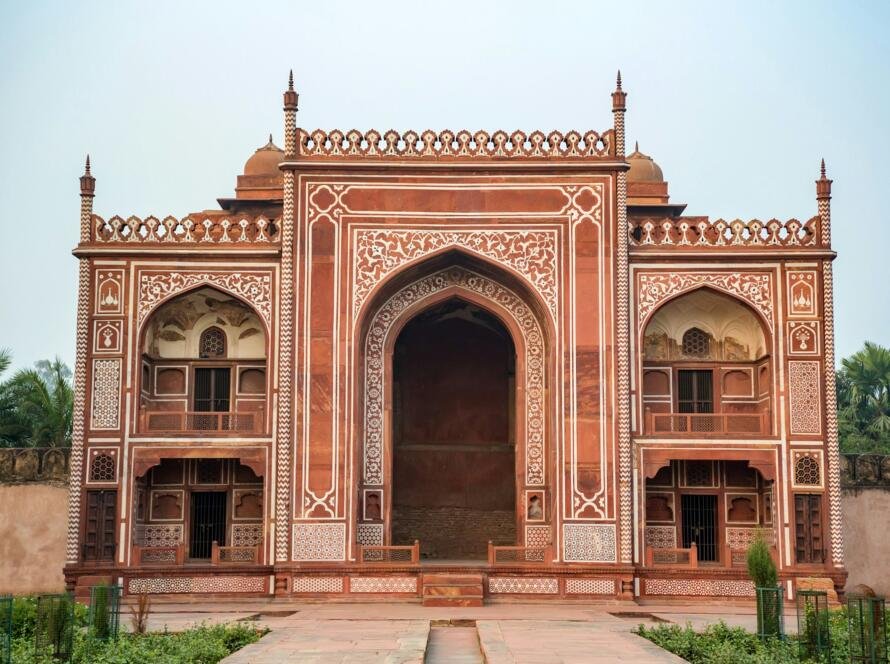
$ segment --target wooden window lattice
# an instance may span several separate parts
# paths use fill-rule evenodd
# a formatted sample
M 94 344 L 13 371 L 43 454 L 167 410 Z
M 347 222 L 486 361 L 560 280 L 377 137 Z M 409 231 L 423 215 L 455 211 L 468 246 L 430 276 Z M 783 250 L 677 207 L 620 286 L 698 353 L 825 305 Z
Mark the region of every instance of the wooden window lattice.
M 112 482 L 116 481 L 116 465 L 114 457 L 108 454 L 101 453 L 96 455 L 91 459 L 89 479 L 92 482 Z
M 210 327 L 202 332 L 199 343 L 199 356 L 202 358 L 220 358 L 226 356 L 226 340 L 224 332 L 219 327 Z
M 818 486 L 821 484 L 819 463 L 816 459 L 810 456 L 803 456 L 797 459 L 794 472 L 795 484 L 802 486 Z
M 708 357 L 710 354 L 710 338 L 708 334 L 699 328 L 693 327 L 686 331 L 682 338 L 682 352 L 684 356 L 695 357 Z

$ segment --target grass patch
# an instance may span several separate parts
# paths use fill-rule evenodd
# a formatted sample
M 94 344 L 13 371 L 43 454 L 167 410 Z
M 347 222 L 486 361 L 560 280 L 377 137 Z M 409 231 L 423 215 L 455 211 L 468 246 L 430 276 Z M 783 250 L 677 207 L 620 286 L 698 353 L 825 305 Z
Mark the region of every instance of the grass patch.
M 731 627 L 721 621 L 697 632 L 688 623 L 684 628 L 677 625 L 660 625 L 652 627 L 641 625 L 633 631 L 668 651 L 687 660 L 692 664 L 785 664 L 798 663 L 817 664 L 828 660 L 824 659 L 801 658 L 798 637 L 790 636 L 783 640 L 771 638 L 762 641 L 754 634 L 740 627 Z M 842 608 L 831 611 L 830 621 L 832 662 L 849 662 L 849 647 L 846 610 Z
M 75 608 L 75 625 L 72 664 L 215 664 L 230 654 L 259 639 L 265 632 L 252 625 L 241 623 L 208 626 L 204 625 L 178 633 L 158 632 L 139 635 L 121 632 L 117 640 L 105 641 L 94 638 L 86 627 L 87 610 L 79 603 Z M 36 599 L 29 597 L 14 599 L 13 624 L 12 663 L 17 664 L 57 664 L 48 656 L 42 656 L 34 651 L 34 633 L 36 618 Z

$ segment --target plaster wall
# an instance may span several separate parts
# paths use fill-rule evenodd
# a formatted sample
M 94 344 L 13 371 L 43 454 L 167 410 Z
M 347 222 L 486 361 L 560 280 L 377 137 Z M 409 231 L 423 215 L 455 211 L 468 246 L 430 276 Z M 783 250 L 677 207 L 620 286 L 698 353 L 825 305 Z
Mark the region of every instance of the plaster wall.
M 871 487 L 867 488 L 847 488 L 843 491 L 842 502 L 844 519 L 845 562 L 849 575 L 846 587 L 848 590 L 858 584 L 863 583 L 873 588 L 878 595 L 890 596 L 890 530 L 887 526 L 890 512 L 890 487 Z
M 14 485 L 0 485 L 0 594 L 22 594 L 63 591 L 65 586 L 62 571 L 65 560 L 65 545 L 68 499 L 68 486 L 30 483 Z

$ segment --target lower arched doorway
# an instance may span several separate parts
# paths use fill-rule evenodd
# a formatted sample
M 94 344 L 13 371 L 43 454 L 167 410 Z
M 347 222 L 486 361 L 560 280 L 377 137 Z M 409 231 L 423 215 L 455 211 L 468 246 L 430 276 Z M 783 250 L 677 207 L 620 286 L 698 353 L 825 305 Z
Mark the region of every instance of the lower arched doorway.
M 488 541 L 505 545 L 516 544 L 515 347 L 509 331 L 500 320 L 482 308 L 454 297 L 421 312 L 404 326 L 393 348 L 393 462 L 392 543 L 407 544 L 420 539 L 422 558 L 446 560 L 484 559 Z

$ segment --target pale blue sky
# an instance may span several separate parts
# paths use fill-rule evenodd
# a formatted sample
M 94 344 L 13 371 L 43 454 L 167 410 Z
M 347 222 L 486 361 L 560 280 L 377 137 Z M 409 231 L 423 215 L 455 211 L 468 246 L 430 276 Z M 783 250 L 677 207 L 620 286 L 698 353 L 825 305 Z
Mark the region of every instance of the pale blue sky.
M 0 347 L 11 347 L 18 367 L 56 354 L 73 363 L 76 262 L 70 253 L 78 237 L 78 182 L 86 151 L 91 153 L 97 184 L 96 211 L 101 214 L 178 215 L 214 206 L 216 197 L 230 195 L 246 158 L 272 134 L 282 144 L 281 94 L 292 66 L 300 95 L 299 125 L 307 127 L 376 129 L 605 129 L 611 125 L 610 96 L 619 66 L 628 91 L 628 135 L 660 163 L 670 183 L 672 200 L 689 203 L 687 213 L 729 218 L 808 218 L 815 213 L 814 181 L 823 155 L 834 180 L 833 241 L 840 256 L 836 264 L 837 346 L 842 356 L 857 350 L 867 338 L 889 346 L 890 221 L 885 213 L 890 175 L 890 3 L 758 2 L 345 2 L 0 2 L 0 224 Z

